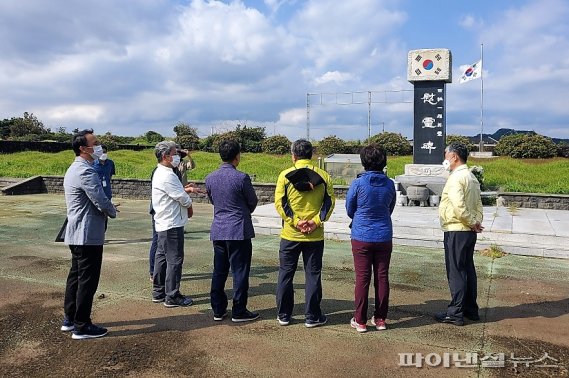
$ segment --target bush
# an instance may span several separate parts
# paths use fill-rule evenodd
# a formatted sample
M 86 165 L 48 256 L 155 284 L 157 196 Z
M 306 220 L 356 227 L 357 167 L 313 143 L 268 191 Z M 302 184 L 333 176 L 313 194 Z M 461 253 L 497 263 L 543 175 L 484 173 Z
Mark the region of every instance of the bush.
M 316 152 L 320 155 L 328 155 L 336 153 L 345 153 L 346 149 L 346 142 L 339 138 L 334 135 L 326 137 L 319 142 L 316 147 Z
M 511 156 L 515 148 L 517 148 L 522 143 L 522 139 L 524 136 L 524 134 L 512 134 L 501 137 L 494 149 L 494 154 L 501 156 Z
M 153 145 L 155 145 L 160 142 L 164 140 L 164 137 L 160 134 L 157 132 L 150 130 L 152 131 L 149 131 L 144 134 L 144 138 L 147 143 Z
M 265 139 L 262 143 L 262 151 L 265 153 L 282 155 L 290 153 L 291 142 L 286 136 L 280 135 L 276 135 Z
M 362 147 L 362 142 L 359 140 L 355 141 L 348 141 L 346 142 L 345 153 L 352 154 L 359 154 L 363 146 Z
M 558 147 L 550 138 L 534 133 L 530 134 L 513 134 L 502 137 L 496 146 L 494 152 L 498 155 L 505 156 L 509 156 L 513 158 L 531 158 L 538 159 L 555 157 L 558 153 Z
M 447 135 L 446 138 L 446 146 L 450 145 L 452 143 L 456 142 L 461 143 L 467 146 L 469 152 L 476 150 L 477 148 L 476 144 L 472 143 L 471 142 L 467 137 L 459 135 Z
M 470 169 L 471 173 L 475 176 L 478 181 L 480 185 L 480 189 L 483 191 L 487 189 L 484 183 L 484 170 L 482 166 L 472 166 L 468 169 Z
M 245 152 L 259 153 L 262 152 L 262 143 L 261 141 L 257 141 L 246 139 L 242 139 L 241 144 L 241 150 Z
M 213 140 L 212 147 L 212 152 L 216 152 L 216 154 L 219 150 L 219 146 L 223 140 L 234 140 L 239 142 L 241 146 L 241 152 L 245 152 L 242 144 L 238 134 L 234 131 L 230 131 L 220 134 L 216 135 L 214 139 Z
M 412 147 L 408 140 L 399 133 L 384 132 L 371 137 L 365 143 L 376 143 L 383 147 L 388 155 L 401 156 L 411 155 L 413 151 Z
M 98 137 L 99 140 L 101 144 L 105 145 L 108 151 L 117 150 L 119 142 L 116 137 L 109 132 L 108 132 L 103 135 Z
M 207 152 L 216 152 L 213 148 L 213 144 L 215 140 L 215 138 L 220 134 L 213 134 L 205 138 L 199 140 L 199 150 Z
M 193 135 L 180 135 L 175 138 L 175 142 L 180 145 L 182 149 L 195 150 L 199 148 L 199 142 L 200 142 L 199 138 Z
M 566 142 L 562 142 L 557 145 L 558 152 L 558 156 L 568 158 L 569 156 L 569 144 L 565 143 Z

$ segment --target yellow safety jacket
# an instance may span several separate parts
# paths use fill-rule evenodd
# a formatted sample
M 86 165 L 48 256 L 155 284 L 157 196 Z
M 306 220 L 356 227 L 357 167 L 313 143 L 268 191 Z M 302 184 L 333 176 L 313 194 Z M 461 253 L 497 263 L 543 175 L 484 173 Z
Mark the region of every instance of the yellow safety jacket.
M 444 187 L 439 207 L 439 215 L 441 227 L 443 231 L 471 231 L 470 227 L 483 220 L 483 210 L 480 193 L 480 185 L 475 176 L 471 173 L 466 164 L 464 164 L 452 171 Z
M 327 221 L 330 217 L 334 208 L 335 202 L 334 191 L 332 181 L 327 172 L 313 165 L 310 159 L 300 159 L 295 162 L 294 166 L 281 172 L 278 178 L 275 191 L 275 206 L 277 211 L 283 220 L 283 227 L 280 236 L 284 239 L 292 241 L 319 241 L 324 239 L 324 233 L 323 222 Z M 290 172 L 301 168 L 308 168 L 314 171 L 320 175 L 324 181 L 324 184 L 316 185 L 313 190 L 305 191 L 298 191 L 285 176 Z M 300 220 L 313 220 L 317 226 L 316 230 L 309 234 L 304 234 L 295 227 Z

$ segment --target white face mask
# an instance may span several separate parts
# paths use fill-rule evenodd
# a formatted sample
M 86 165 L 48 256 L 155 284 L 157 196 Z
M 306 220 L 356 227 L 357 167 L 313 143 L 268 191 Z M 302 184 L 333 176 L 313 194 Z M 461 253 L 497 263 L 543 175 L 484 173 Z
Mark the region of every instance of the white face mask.
M 91 157 L 94 159 L 98 159 L 104 154 L 103 149 L 101 145 L 94 145 L 96 146 L 92 146 L 93 150 L 93 153 L 91 153 Z
M 104 153 L 100 156 L 99 160 L 105 161 L 106 159 L 107 161 L 108 155 L 105 153 Z
M 449 160 L 447 159 L 445 159 L 442 163 L 444 169 L 448 171 L 450 171 L 450 166 L 451 164 Z
M 174 155 L 173 157 L 172 155 L 172 160 L 171 164 L 175 169 L 180 164 L 180 160 L 181 160 L 179 155 Z

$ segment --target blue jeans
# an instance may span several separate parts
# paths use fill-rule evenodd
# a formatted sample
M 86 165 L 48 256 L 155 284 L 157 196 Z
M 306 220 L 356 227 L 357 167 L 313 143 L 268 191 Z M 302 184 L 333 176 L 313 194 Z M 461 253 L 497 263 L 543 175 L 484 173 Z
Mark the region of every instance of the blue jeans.
M 238 316 L 244 314 L 247 309 L 249 282 L 249 278 L 252 254 L 252 246 L 251 239 L 244 240 L 219 240 L 213 241 L 214 257 L 214 270 L 212 276 L 211 289 L 210 293 L 212 309 L 216 315 L 223 315 L 227 309 L 228 300 L 225 290 L 225 283 L 231 268 L 233 279 L 233 299 L 232 316 Z
M 322 298 L 322 289 L 321 276 L 324 241 L 304 242 L 292 241 L 281 239 L 280 245 L 279 256 L 280 264 L 279 269 L 276 300 L 278 314 L 280 318 L 291 317 L 294 305 L 294 300 L 293 279 L 297 268 L 299 256 L 302 253 L 305 275 L 305 316 L 307 320 L 319 320 L 322 314 L 320 306 Z

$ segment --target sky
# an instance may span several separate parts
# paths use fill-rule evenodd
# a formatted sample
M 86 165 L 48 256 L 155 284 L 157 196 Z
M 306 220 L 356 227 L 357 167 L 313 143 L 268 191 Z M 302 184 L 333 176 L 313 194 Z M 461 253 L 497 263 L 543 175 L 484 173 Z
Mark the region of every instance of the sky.
M 481 128 L 481 79 L 459 84 L 458 79 L 467 66 L 479 60 L 483 43 L 484 133 L 492 133 L 501 128 L 529 130 L 552 137 L 569 139 L 569 0 L 481 0 L 476 2 L 399 0 L 243 0 L 239 1 L 169 0 L 21 0 L 0 2 L 0 119 L 22 117 L 24 112 L 32 113 L 49 128 L 93 128 L 97 134 L 139 136 L 151 130 L 173 137 L 173 127 L 181 121 L 197 128 L 201 137 L 234 129 L 237 124 L 266 128 L 267 135 L 281 134 L 293 139 L 307 136 L 307 98 L 309 102 L 310 138 L 317 140 L 332 135 L 348 140 L 364 140 L 368 135 L 367 91 L 372 92 L 371 135 L 385 130 L 413 138 L 413 105 L 407 101 L 414 86 L 407 81 L 407 57 L 409 50 L 443 48 L 451 50 L 453 82 L 446 85 L 446 110 L 447 134 L 477 135 Z M 379 102 L 387 97 L 391 103 Z

